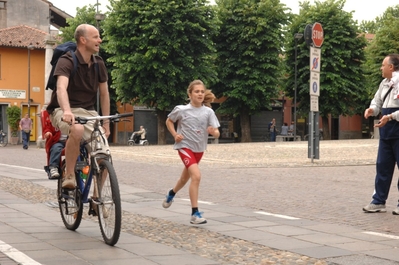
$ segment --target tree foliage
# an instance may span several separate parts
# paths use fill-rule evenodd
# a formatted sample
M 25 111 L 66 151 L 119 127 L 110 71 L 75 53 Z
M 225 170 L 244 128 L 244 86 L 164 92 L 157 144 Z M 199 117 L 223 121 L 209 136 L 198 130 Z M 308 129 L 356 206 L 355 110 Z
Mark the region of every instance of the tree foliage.
M 378 29 L 374 38 L 366 49 L 366 56 L 367 60 L 364 66 L 367 80 L 366 84 L 367 94 L 370 100 L 373 97 L 382 79 L 380 69 L 383 59 L 388 55 L 392 53 L 399 53 L 399 5 L 393 7 L 389 7 L 377 21 L 378 25 Z
M 96 15 L 96 8 L 97 4 L 95 5 L 91 5 L 85 6 L 81 8 L 76 8 L 77 12 L 75 17 L 67 19 L 68 26 L 63 28 L 60 28 L 61 34 L 62 42 L 71 41 L 75 41 L 74 36 L 75 29 L 81 24 L 88 24 L 96 26 L 95 13 Z
M 270 99 L 277 96 L 279 81 L 279 67 L 282 48 L 281 42 L 282 36 L 282 26 L 287 23 L 286 7 L 277 0 L 260 0 L 256 1 L 240 0 L 217 0 L 218 10 L 218 17 L 221 23 L 219 34 L 215 39 L 217 50 L 217 56 L 216 63 L 220 80 L 212 89 L 217 95 L 226 97 L 217 112 L 231 114 L 235 116 L 240 115 L 242 140 L 244 142 L 251 141 L 250 134 L 250 115 L 255 114 L 268 107 Z
M 361 31 L 362 32 L 374 34 L 378 32 L 384 25 L 385 20 L 388 20 L 392 18 L 399 18 L 399 5 L 395 5 L 397 6 L 388 7 L 381 16 L 377 16 L 374 20 L 367 21 L 363 21 L 361 22 L 359 27 Z
M 135 104 L 142 104 L 156 109 L 158 116 L 158 143 L 165 143 L 165 112 L 171 109 L 176 105 L 185 103 L 187 98 L 186 88 L 193 79 L 200 79 L 207 84 L 216 81 L 216 75 L 212 60 L 215 48 L 212 42 L 212 36 L 216 33 L 217 27 L 213 7 L 206 5 L 207 0 L 154 0 L 150 1 L 110 0 L 113 11 L 109 16 L 105 24 L 106 38 L 108 42 L 106 48 L 111 55 L 110 60 L 114 66 L 112 73 L 113 85 L 116 89 L 119 101 Z
M 108 40 L 107 50 L 114 55 L 110 59 L 115 66 L 112 76 L 120 99 L 125 102 L 140 103 L 161 110 L 172 109 L 174 105 L 184 103 L 187 97 L 186 90 L 187 86 L 193 79 L 200 78 L 206 83 L 215 79 L 215 74 L 213 70 L 211 57 L 214 50 L 213 44 L 209 35 L 215 33 L 214 13 L 210 7 L 205 5 L 206 1 L 168 1 L 164 0 L 144 1 L 110 1 L 114 11 L 109 17 L 105 26 Z
M 324 136 L 329 140 L 328 120 L 327 118 L 330 113 L 332 117 L 337 117 L 340 115 L 351 115 L 363 112 L 365 99 L 364 93 L 365 81 L 361 65 L 364 61 L 364 50 L 366 43 L 364 36 L 359 34 L 358 28 L 350 13 L 343 10 L 345 0 L 328 0 L 324 1 L 315 1 L 314 6 L 307 2 L 301 3 L 301 9 L 299 15 L 294 17 L 292 25 L 290 25 L 286 41 L 286 53 L 285 60 L 287 68 L 287 77 L 286 88 L 288 93 L 293 97 L 295 89 L 295 45 L 294 34 L 298 32 L 302 33 L 307 25 L 316 22 L 321 23 L 324 31 L 324 40 L 321 50 L 321 63 L 319 109 L 320 115 L 323 119 Z M 309 112 L 310 108 L 309 83 L 310 75 L 309 57 L 310 53 L 308 48 L 303 38 L 298 41 L 298 54 L 297 58 L 298 80 L 297 92 L 298 112 L 304 114 Z
M 377 24 L 376 20 L 367 21 L 363 20 L 360 24 L 359 27 L 359 31 L 365 33 L 375 34 L 378 28 L 378 22 Z

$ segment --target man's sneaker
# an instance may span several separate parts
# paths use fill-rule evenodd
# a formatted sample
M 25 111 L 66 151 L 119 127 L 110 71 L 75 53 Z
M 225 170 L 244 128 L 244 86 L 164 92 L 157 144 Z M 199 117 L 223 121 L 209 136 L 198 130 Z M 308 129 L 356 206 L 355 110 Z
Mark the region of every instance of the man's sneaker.
M 75 183 L 75 176 L 73 175 L 70 175 L 66 176 L 63 180 L 62 184 L 62 188 L 69 189 L 75 189 L 76 184 Z
M 50 179 L 55 179 L 59 178 L 60 175 L 57 167 L 50 167 Z
M 169 194 L 170 190 L 172 190 L 171 188 L 166 195 L 166 197 L 163 202 L 162 205 L 165 208 L 169 208 L 173 202 L 173 200 L 174 196 L 170 196 Z
M 397 206 L 397 208 L 392 211 L 392 214 L 395 215 L 399 215 L 399 206 Z
M 383 204 L 376 204 L 370 203 L 370 204 L 364 207 L 363 210 L 364 211 L 370 213 L 382 212 L 386 212 L 386 206 Z
M 193 224 L 203 224 L 207 223 L 207 220 L 206 219 L 202 217 L 202 212 L 195 212 L 191 217 L 191 219 L 190 223 Z

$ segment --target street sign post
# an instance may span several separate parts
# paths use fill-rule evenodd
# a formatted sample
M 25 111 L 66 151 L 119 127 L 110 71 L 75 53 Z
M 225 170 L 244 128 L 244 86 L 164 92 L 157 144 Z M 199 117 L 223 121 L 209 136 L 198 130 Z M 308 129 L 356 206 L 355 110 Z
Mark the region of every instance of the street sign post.
M 321 49 L 319 48 L 310 47 L 310 70 L 313 72 L 320 72 L 321 60 Z
M 321 24 L 317 22 L 313 24 L 312 31 L 312 40 L 315 47 L 319 48 L 322 46 L 324 39 L 324 32 Z
M 313 24 L 311 37 L 312 39 L 313 47 L 310 47 L 310 88 L 309 92 L 310 96 L 309 133 L 308 147 L 309 149 L 308 156 L 313 163 L 313 159 L 319 159 L 319 107 L 320 85 L 320 78 L 321 56 L 321 51 L 320 47 L 322 46 L 324 39 L 324 32 L 321 24 L 317 22 Z

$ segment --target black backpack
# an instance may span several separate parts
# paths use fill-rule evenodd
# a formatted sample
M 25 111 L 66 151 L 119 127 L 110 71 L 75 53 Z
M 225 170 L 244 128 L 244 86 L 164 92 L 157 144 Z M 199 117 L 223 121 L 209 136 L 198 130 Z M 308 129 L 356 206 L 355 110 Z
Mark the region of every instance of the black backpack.
M 48 79 L 46 87 L 46 91 L 48 89 L 54 90 L 56 87 L 56 83 L 57 81 L 55 75 L 54 77 L 54 73 L 56 66 L 56 65 L 60 57 L 70 51 L 73 59 L 74 67 L 70 77 L 72 77 L 75 72 L 76 72 L 78 63 L 75 53 L 77 47 L 75 42 L 69 41 L 64 43 L 57 46 L 54 50 L 54 51 L 51 62 L 52 67 L 51 72 Z

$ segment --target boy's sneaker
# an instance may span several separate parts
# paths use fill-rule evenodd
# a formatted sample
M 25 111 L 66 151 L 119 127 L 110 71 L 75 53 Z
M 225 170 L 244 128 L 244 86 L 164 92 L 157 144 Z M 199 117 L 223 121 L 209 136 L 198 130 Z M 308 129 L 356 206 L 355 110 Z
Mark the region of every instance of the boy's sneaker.
M 207 223 L 207 220 L 206 219 L 202 217 L 202 213 L 204 212 L 196 212 L 191 216 L 191 220 L 190 223 L 193 224 L 203 224 Z
M 60 175 L 57 167 L 50 167 L 50 179 L 55 179 L 59 178 Z
M 397 206 L 397 208 L 392 211 L 392 214 L 395 215 L 399 215 L 399 206 Z
M 173 190 L 171 189 L 167 192 L 166 197 L 163 202 L 162 205 L 165 208 L 169 208 L 173 202 L 173 200 L 174 196 L 170 196 L 169 194 L 170 190 Z
M 370 203 L 370 204 L 364 207 L 363 210 L 364 211 L 370 213 L 382 212 L 386 212 L 386 206 L 383 204 L 376 204 Z

